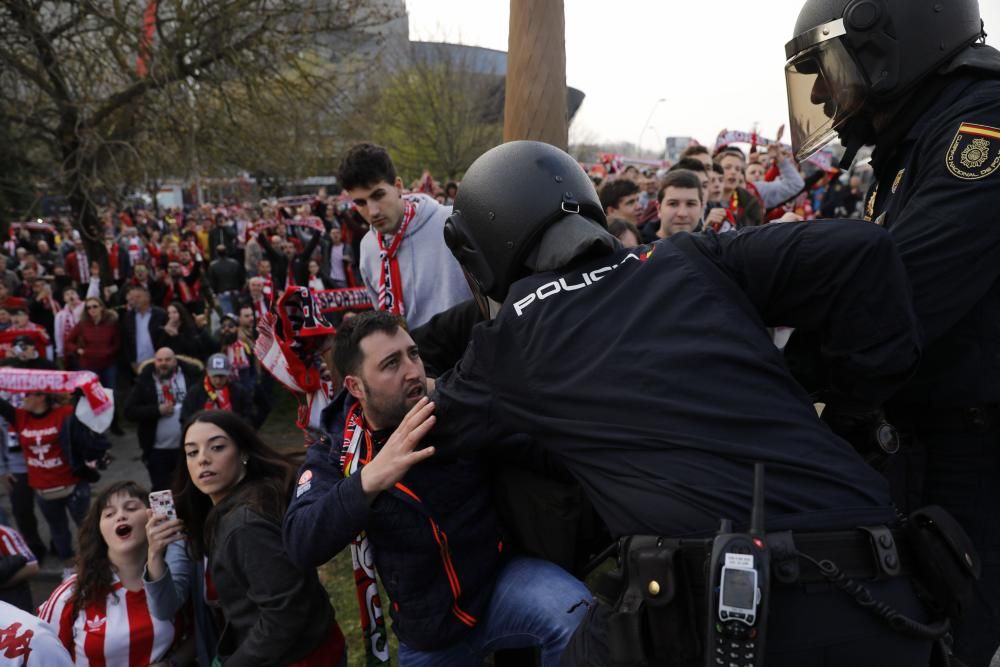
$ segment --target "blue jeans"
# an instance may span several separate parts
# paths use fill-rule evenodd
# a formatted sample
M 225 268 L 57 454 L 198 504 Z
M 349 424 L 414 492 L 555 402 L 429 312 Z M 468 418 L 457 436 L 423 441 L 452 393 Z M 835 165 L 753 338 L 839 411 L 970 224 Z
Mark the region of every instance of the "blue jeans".
M 90 487 L 88 482 L 80 481 L 73 493 L 64 498 L 49 500 L 44 499 L 40 494 L 36 494 L 37 503 L 49 527 L 56 555 L 63 560 L 71 558 L 74 554 L 67 513 L 67 511 L 79 528 L 89 507 L 90 497 Z
M 236 310 L 236 306 L 240 295 L 239 291 L 227 291 L 216 294 L 216 297 L 223 314 L 237 314 Z
M 515 557 L 501 570 L 488 608 L 481 621 L 461 643 L 436 651 L 415 651 L 399 642 L 399 657 L 400 667 L 465 667 L 482 664 L 485 657 L 497 650 L 531 647 L 540 647 L 542 667 L 556 667 L 565 648 L 577 625 L 587 612 L 592 596 L 584 584 L 561 568 L 547 561 L 524 557 Z

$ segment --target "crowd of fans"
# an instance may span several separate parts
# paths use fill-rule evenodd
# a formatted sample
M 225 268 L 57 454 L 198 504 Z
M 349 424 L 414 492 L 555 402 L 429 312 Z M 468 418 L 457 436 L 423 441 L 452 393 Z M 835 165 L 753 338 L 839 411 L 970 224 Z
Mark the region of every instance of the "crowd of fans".
M 343 174 L 345 194 L 161 212 L 107 209 L 101 216 L 105 263 L 89 255 L 83 236 L 63 218 L 14 225 L 0 252 L 0 376 L 5 368 L 93 372 L 118 399 L 110 434 L 121 435 L 125 420 L 133 424 L 150 484 L 114 480 L 91 503 L 90 484 L 98 481 L 109 446 L 103 435 L 80 424 L 70 400 L 47 393 L 1 393 L 0 474 L 6 479 L 14 520 L 1 516 L 0 599 L 33 612 L 27 581 L 50 551 L 63 563 L 65 581 L 39 609 L 39 615 L 58 629 L 59 639 L 75 658 L 129 664 L 211 664 L 216 655 L 228 656 L 227 664 L 338 665 L 345 653 L 344 638 L 313 568 L 295 566 L 284 551 L 280 526 L 272 519 L 284 514 L 293 468 L 256 435 L 272 408 L 276 380 L 258 357 L 258 327 L 288 286 L 303 286 L 311 292 L 365 286 L 374 307 L 395 313 L 415 328 L 469 299 L 461 272 L 445 248 L 439 231 L 460 184 L 439 185 L 427 174 L 412 185 L 398 212 L 390 211 L 362 165 L 360 174 Z M 594 180 L 612 232 L 626 247 L 647 243 L 683 231 L 726 231 L 778 221 L 862 216 L 861 179 L 801 168 L 778 146 L 747 154 L 732 146 L 714 152 L 692 145 L 672 168 L 642 171 L 632 166 Z M 148 492 L 174 487 L 181 520 L 150 512 Z M 37 503 L 53 539 L 42 540 L 34 510 Z M 340 368 L 325 368 L 330 386 L 338 389 Z M 68 520 L 77 523 L 79 554 L 74 551 Z M 382 182 L 402 188 L 390 165 Z M 409 233 L 398 258 L 392 240 Z M 94 639 L 94 623 L 107 625 L 100 642 Z M 228 495 L 211 491 L 227 484 L 240 490 Z M 264 597 L 246 597 L 247 589 L 264 590 Z M 310 483 L 299 477 L 296 498 Z M 260 617 L 273 624 L 261 630 Z

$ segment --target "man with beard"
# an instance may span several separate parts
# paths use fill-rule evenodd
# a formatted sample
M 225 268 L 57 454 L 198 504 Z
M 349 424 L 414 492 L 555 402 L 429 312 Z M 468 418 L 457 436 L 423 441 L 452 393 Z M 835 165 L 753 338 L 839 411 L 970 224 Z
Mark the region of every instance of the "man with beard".
M 226 314 L 222 319 L 219 337 L 219 347 L 226 358 L 230 369 L 230 380 L 239 384 L 246 394 L 252 396 L 255 390 L 256 378 L 255 359 L 253 349 L 253 316 L 252 309 L 248 306 L 241 306 L 239 310 L 241 317 L 245 310 L 249 321 L 249 328 L 245 329 L 241 324 L 240 318 L 232 314 Z
M 143 365 L 140 369 L 134 385 L 125 402 L 125 416 L 137 423 L 137 435 L 142 453 L 142 457 L 150 476 L 152 490 L 169 489 L 178 460 L 182 428 L 181 409 L 187 393 L 201 381 L 201 370 L 188 362 L 179 360 L 170 348 L 164 347 L 157 350 L 151 362 Z
M 436 459 L 433 446 L 416 451 L 414 447 L 430 426 L 426 375 L 416 346 L 398 316 L 375 310 L 345 321 L 336 332 L 335 364 L 346 386 L 322 414 L 323 439 L 309 448 L 283 528 L 290 558 L 303 568 L 317 567 L 351 544 L 356 553 L 370 553 L 390 598 L 401 665 L 479 665 L 486 655 L 498 649 L 539 646 L 542 666 L 556 665 L 590 595 L 581 582 L 551 563 L 519 556 L 506 559 L 483 465 L 470 459 Z M 362 620 L 367 642 L 375 654 L 384 632 L 380 612 Z M 377 596 L 372 569 L 355 572 L 362 600 Z

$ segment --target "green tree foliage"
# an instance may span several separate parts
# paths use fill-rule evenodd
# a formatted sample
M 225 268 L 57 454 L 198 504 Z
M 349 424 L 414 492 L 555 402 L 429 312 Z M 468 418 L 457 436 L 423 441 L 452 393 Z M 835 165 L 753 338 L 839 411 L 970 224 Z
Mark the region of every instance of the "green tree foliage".
M 443 44 L 418 52 L 412 47 L 395 54 L 397 73 L 391 76 L 358 106 L 368 124 L 368 136 L 387 147 L 397 168 L 407 182 L 428 169 L 436 178 L 456 179 L 485 151 L 501 143 L 504 82 L 503 75 L 486 70 L 447 45 Z
M 389 0 L 1 0 L 0 13 L 0 137 L 16 137 L 9 159 L 27 179 L 0 173 L 6 200 L 15 207 L 24 205 L 26 183 L 33 176 L 44 180 L 34 184 L 67 196 L 75 222 L 96 257 L 104 257 L 95 197 L 170 175 L 190 174 L 204 167 L 220 168 L 267 161 L 268 151 L 290 163 L 315 139 L 308 122 L 331 112 L 328 102 L 336 94 L 337 82 L 322 62 L 336 59 L 338 45 L 351 53 L 377 41 L 380 27 L 397 18 L 403 4 Z

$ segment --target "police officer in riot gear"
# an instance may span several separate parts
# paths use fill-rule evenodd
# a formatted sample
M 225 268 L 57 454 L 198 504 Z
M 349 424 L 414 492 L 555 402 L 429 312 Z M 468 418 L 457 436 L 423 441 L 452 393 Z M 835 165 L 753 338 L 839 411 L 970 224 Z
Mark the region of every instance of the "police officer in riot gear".
M 850 164 L 861 145 L 876 146 L 871 163 L 876 177 L 865 206 L 865 218 L 886 228 L 895 242 L 913 287 L 915 308 L 926 341 L 919 371 L 889 400 L 885 411 L 902 436 L 902 451 L 889 461 L 887 471 L 901 510 L 928 503 L 943 506 L 962 523 L 982 556 L 984 568 L 975 601 L 955 627 L 956 655 L 971 665 L 988 665 L 1000 642 L 1000 421 L 1000 135 L 1000 52 L 983 44 L 985 35 L 977 0 L 807 0 L 795 25 L 794 38 L 786 45 L 788 98 L 794 148 L 800 160 L 838 136 L 847 148 L 844 164 Z
M 826 582 L 817 570 L 791 550 L 784 554 L 795 574 L 772 587 L 766 657 L 768 665 L 928 665 L 932 639 L 943 633 L 916 595 L 908 574 L 914 569 L 899 540 L 883 539 L 899 552 L 880 560 L 860 526 L 894 526 L 897 518 L 886 481 L 818 419 L 810 398 L 791 376 L 765 327 L 781 324 L 821 330 L 839 394 L 877 406 L 908 377 L 918 362 L 920 341 L 901 264 L 886 233 L 872 224 L 843 221 L 804 225 L 773 225 L 728 235 L 679 235 L 634 249 L 623 249 L 608 233 L 599 200 L 586 174 L 570 156 L 547 144 L 520 140 L 497 147 L 480 157 L 466 173 L 444 236 L 492 321 L 476 326 L 462 363 L 439 378 L 433 395 L 438 420 L 428 439 L 440 455 L 463 454 L 515 432 L 531 434 L 576 477 L 614 537 L 643 534 L 700 539 L 714 534 L 722 517 L 745 529 L 750 514 L 753 462 L 767 465 L 766 522 L 769 531 L 789 531 L 799 552 L 815 560 L 852 561 L 853 579 L 862 582 L 905 633 Z M 609 605 L 594 603 L 563 663 L 613 665 L 607 632 Z M 704 597 L 692 592 L 698 612 L 680 614 L 686 625 L 654 629 L 688 653 L 689 664 L 703 664 L 697 637 L 703 627 Z M 693 567 L 683 584 L 704 591 L 702 568 Z M 885 569 L 885 562 L 903 563 L 903 570 Z

